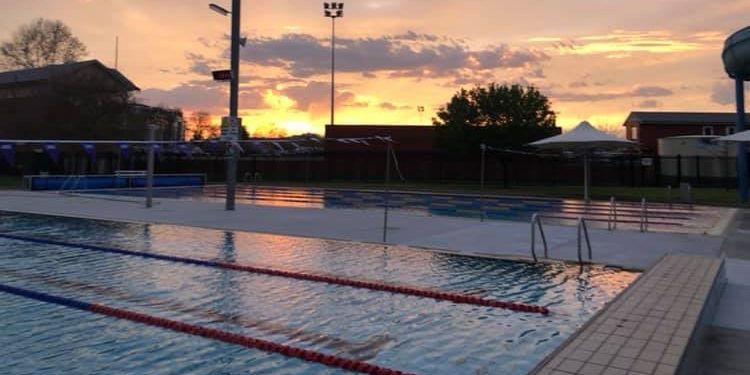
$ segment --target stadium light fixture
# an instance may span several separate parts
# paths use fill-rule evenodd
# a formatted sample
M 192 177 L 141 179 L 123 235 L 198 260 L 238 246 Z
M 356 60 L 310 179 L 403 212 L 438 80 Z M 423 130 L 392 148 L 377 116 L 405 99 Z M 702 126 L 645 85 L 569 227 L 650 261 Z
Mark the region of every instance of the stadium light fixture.
M 210 9 L 215 12 L 223 16 L 227 16 L 232 13 L 228 10 L 214 3 L 210 3 L 209 6 Z
M 331 51 L 331 94 L 330 117 L 330 125 L 335 125 L 335 46 L 335 19 L 343 17 L 344 3 L 342 2 L 324 2 L 324 17 L 331 18 L 332 24 Z

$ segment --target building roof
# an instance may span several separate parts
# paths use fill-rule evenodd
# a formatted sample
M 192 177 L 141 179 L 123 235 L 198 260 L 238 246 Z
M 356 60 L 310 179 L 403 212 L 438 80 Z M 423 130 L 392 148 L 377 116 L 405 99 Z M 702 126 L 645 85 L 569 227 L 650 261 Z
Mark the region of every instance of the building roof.
M 734 125 L 737 117 L 736 113 L 732 112 L 643 112 L 638 111 L 630 113 L 623 125 L 631 123 L 644 124 L 684 125 Z M 746 119 L 750 124 L 750 114 L 746 114 Z
M 0 86 L 3 85 L 44 81 L 48 80 L 52 78 L 73 73 L 84 68 L 93 67 L 104 70 L 107 73 L 116 81 L 122 85 L 128 91 L 138 91 L 140 90 L 136 85 L 117 70 L 109 68 L 97 60 L 89 60 L 80 62 L 45 66 L 45 67 L 25 69 L 5 72 L 0 72 Z

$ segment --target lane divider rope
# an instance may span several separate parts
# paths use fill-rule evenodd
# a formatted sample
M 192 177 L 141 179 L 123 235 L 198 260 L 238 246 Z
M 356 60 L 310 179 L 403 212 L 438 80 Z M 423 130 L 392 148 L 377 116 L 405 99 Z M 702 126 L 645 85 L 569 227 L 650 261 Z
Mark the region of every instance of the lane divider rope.
M 484 298 L 461 293 L 438 291 L 408 286 L 402 286 L 378 282 L 345 278 L 327 275 L 260 267 L 220 261 L 215 261 L 161 254 L 114 248 L 87 244 L 73 243 L 49 239 L 36 238 L 4 233 L 0 233 L 0 238 L 52 245 L 77 248 L 95 251 L 153 259 L 200 266 L 225 269 L 251 273 L 290 278 L 387 292 L 449 301 L 457 303 L 499 308 L 530 313 L 549 314 L 548 307 L 527 304 L 510 302 Z
M 350 359 L 264 340 L 220 330 L 191 324 L 136 312 L 88 302 L 0 284 L 0 291 L 19 296 L 40 301 L 64 306 L 75 309 L 118 318 L 188 334 L 202 337 L 278 354 L 345 370 L 374 375 L 414 375 L 408 373 L 383 367 L 354 359 Z

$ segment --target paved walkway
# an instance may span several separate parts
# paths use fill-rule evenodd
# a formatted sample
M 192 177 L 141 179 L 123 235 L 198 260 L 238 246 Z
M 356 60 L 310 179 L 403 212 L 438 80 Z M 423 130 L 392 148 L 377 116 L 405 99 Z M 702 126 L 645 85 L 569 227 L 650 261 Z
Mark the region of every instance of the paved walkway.
M 99 197 L 72 197 L 51 193 L 20 191 L 0 191 L 0 210 L 126 221 L 185 225 L 230 230 L 239 230 L 371 242 L 382 242 L 383 210 L 322 209 L 237 205 L 236 211 L 226 212 L 220 203 L 167 199 L 159 199 L 153 208 L 147 209 L 138 201 L 103 199 Z M 502 221 L 481 221 L 474 219 L 434 216 L 423 216 L 392 212 L 389 218 L 388 243 L 408 245 L 471 254 L 510 257 L 530 257 L 530 225 L 526 223 Z M 689 254 L 718 256 L 722 237 L 696 234 L 646 233 L 624 230 L 610 231 L 591 228 L 590 232 L 594 262 L 644 270 L 667 254 Z M 575 227 L 544 225 L 551 258 L 575 261 L 577 257 L 577 236 Z M 541 241 L 537 245 L 538 255 L 544 253 Z

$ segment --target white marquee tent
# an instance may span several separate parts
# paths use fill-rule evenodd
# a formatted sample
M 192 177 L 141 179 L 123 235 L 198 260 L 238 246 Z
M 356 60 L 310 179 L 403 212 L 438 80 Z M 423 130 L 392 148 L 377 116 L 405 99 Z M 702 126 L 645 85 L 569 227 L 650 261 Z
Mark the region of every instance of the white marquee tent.
M 587 121 L 583 121 L 572 130 L 559 135 L 553 136 L 529 144 L 540 149 L 554 149 L 567 150 L 582 153 L 584 158 L 584 200 L 589 203 L 590 173 L 589 153 L 593 150 L 600 149 L 613 149 L 627 147 L 635 147 L 638 145 L 631 141 L 614 136 L 601 131 L 595 128 Z

